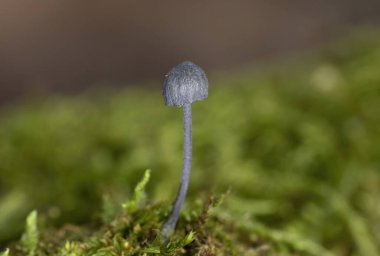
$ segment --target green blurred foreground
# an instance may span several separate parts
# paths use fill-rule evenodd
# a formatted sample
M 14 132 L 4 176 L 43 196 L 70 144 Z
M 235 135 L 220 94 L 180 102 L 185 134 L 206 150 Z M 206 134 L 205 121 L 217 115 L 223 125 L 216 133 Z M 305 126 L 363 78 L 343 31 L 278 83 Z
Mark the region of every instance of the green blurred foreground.
M 322 249 L 317 244 L 321 245 L 335 255 L 352 255 L 377 256 L 380 250 L 380 37 L 371 33 L 350 38 L 320 51 L 317 57 L 302 63 L 251 72 L 210 79 L 209 99 L 193 104 L 193 164 L 188 203 L 182 220 L 191 223 L 191 217 L 186 217 L 208 192 L 219 194 L 230 188 L 230 193 L 218 209 L 218 219 L 228 220 L 252 230 L 243 236 L 248 239 L 255 234 L 267 234 L 268 244 L 276 244 L 276 250 L 286 256 L 299 241 L 307 240 L 309 255 Z M 4 245 L 7 240 L 17 238 L 24 227 L 24 219 L 33 208 L 38 210 L 42 223 L 97 223 L 102 209 L 111 202 L 123 202 L 133 194 L 133 189 L 147 168 L 152 169 L 151 179 L 146 188 L 149 202 L 166 202 L 158 212 L 163 216 L 174 196 L 179 182 L 182 150 L 182 118 L 180 109 L 164 107 L 157 84 L 157 90 L 148 92 L 128 89 L 118 93 L 106 92 L 67 98 L 54 98 L 4 110 L 0 122 L 0 238 Z M 226 237 L 224 243 L 236 241 Z M 244 232 L 239 229 L 230 229 L 236 232 Z M 215 218 L 212 223 L 219 225 Z

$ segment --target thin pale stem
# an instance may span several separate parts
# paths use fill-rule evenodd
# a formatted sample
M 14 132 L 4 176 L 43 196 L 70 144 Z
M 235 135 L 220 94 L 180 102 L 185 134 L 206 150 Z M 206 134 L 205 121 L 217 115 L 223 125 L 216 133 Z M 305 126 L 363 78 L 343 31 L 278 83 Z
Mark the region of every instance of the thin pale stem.
M 180 210 L 186 196 L 190 175 L 191 164 L 192 150 L 192 140 L 191 129 L 192 123 L 191 108 L 191 104 L 185 104 L 183 107 L 183 126 L 184 134 L 183 151 L 183 155 L 182 172 L 180 185 L 178 190 L 176 199 L 173 203 L 171 211 L 169 217 L 163 226 L 161 232 L 164 238 L 165 239 L 174 232 L 175 227 L 178 219 Z

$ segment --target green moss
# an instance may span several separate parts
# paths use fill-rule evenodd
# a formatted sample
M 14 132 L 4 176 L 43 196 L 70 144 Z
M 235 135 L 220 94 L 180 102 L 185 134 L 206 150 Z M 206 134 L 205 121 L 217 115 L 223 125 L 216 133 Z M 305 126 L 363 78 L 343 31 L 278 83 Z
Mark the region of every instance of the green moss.
M 25 232 L 21 239 L 21 244 L 24 252 L 29 256 L 33 256 L 37 255 L 36 252 L 37 247 L 39 238 L 39 234 L 37 224 L 37 213 L 36 211 L 32 211 L 28 216 L 26 221 L 26 225 Z
M 9 256 L 9 249 L 4 250 L 6 251 L 0 253 L 1 256 Z
M 210 197 L 201 204 L 196 204 L 191 207 L 191 211 L 187 210 L 181 218 L 175 234 L 167 241 L 163 240 L 159 231 L 168 209 L 167 205 L 143 203 L 138 208 L 136 203 L 149 179 L 149 171 L 147 171 L 142 180 L 135 188 L 135 192 L 130 201 L 123 205 L 133 205 L 133 208 L 119 206 L 112 219 L 94 229 L 90 227 L 67 226 L 57 230 L 45 230 L 40 237 L 37 229 L 36 212 L 34 211 L 28 216 L 25 233 L 20 242 L 12 246 L 10 255 L 16 256 L 20 255 L 79 256 L 146 255 L 162 255 L 166 256 L 183 255 L 276 255 L 280 252 L 284 255 L 330 255 L 325 249 L 309 241 L 293 237 L 293 238 L 279 232 L 271 231 L 263 226 L 259 228 L 254 226 L 250 222 L 238 224 L 231 216 L 226 217 L 226 212 L 220 208 L 225 196 Z
M 303 249 L 316 252 L 320 245 L 336 255 L 375 255 L 379 253 L 380 237 L 379 228 L 380 170 L 380 37 L 378 32 L 361 33 L 321 50 L 315 57 L 288 65 L 280 65 L 266 69 L 250 69 L 236 74 L 210 78 L 210 98 L 194 104 L 193 165 L 187 202 L 175 240 L 180 242 L 190 231 L 195 231 L 195 241 L 184 247 L 196 250 L 212 250 L 211 244 L 237 251 L 261 248 L 290 253 Z M 126 89 L 115 92 L 95 92 L 74 97 L 57 97 L 26 103 L 3 110 L 0 125 L 0 247 L 5 248 L 7 241 L 18 239 L 24 227 L 24 219 L 31 210 L 37 209 L 42 219 L 42 226 L 63 227 L 48 237 L 60 240 L 51 242 L 52 248 L 66 250 L 66 254 L 81 248 L 95 236 L 95 242 L 104 241 L 104 247 L 123 241 L 147 249 L 153 246 L 157 232 L 151 232 L 147 243 L 135 243 L 121 231 L 106 235 L 108 223 L 125 219 L 134 224 L 144 222 L 137 213 L 152 219 L 151 227 L 158 230 L 177 189 L 180 174 L 182 137 L 181 114 L 178 109 L 164 107 L 157 82 L 157 90 Z M 133 213 L 124 212 L 124 217 L 116 218 L 114 213 L 119 211 L 121 203 L 134 195 L 134 185 L 138 183 L 146 168 L 152 168 L 151 180 L 147 189 L 148 204 Z M 220 194 L 230 188 L 232 192 L 225 203 L 199 228 L 194 227 L 194 219 L 201 214 L 203 193 Z M 42 240 L 51 231 L 42 229 L 40 235 Z M 132 208 L 144 205 L 144 196 Z M 64 225 L 71 222 L 81 227 Z M 127 231 L 133 226 L 123 226 Z M 96 238 L 108 236 L 106 240 Z

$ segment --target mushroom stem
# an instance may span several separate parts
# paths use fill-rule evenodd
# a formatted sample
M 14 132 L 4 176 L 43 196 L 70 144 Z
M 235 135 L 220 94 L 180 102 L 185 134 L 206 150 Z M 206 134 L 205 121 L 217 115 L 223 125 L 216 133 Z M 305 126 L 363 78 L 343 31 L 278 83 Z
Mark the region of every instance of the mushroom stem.
M 191 103 L 183 104 L 183 128 L 184 132 L 183 153 L 183 158 L 182 169 L 181 180 L 178 192 L 175 200 L 173 203 L 171 211 L 169 217 L 163 226 L 161 232 L 164 239 L 166 240 L 169 235 L 174 231 L 177 221 L 179 217 L 179 213 L 186 196 L 190 175 L 191 164 L 192 150 L 192 141 L 191 128 L 192 124 L 191 107 Z

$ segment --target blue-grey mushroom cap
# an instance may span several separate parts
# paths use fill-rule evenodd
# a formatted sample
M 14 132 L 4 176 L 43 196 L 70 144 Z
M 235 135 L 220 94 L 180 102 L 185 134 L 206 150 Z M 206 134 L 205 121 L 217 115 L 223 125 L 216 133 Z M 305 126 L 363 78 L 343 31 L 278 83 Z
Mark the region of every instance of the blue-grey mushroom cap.
M 179 107 L 193 102 L 202 100 L 208 97 L 208 80 L 204 71 L 200 67 L 190 61 L 186 61 L 179 64 L 173 68 L 167 73 L 163 82 L 163 86 L 162 91 L 165 105 L 170 106 L 175 106 Z

